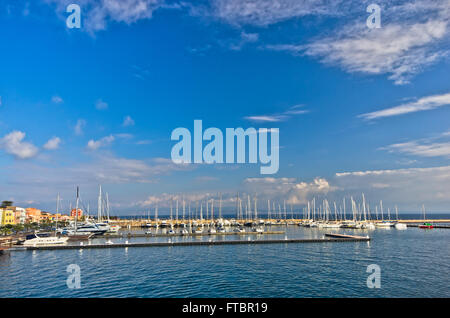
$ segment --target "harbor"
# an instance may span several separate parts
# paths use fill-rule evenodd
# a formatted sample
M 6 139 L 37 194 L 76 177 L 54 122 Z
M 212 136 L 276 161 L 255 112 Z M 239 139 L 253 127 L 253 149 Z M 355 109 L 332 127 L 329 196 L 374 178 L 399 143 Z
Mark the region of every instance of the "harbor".
M 358 229 L 337 228 L 333 229 L 282 224 L 264 227 L 280 234 L 257 234 L 251 231 L 245 234 L 213 235 L 171 236 L 160 233 L 168 229 L 152 229 L 158 236 L 143 235 L 146 229 L 119 230 L 119 237 L 112 237 L 106 234 L 86 241 L 69 242 L 65 245 L 48 247 L 32 246 L 25 248 L 13 245 L 8 255 L 0 256 L 0 272 L 9 280 L 3 280 L 0 295 L 11 297 L 33 297 L 37 295 L 45 297 L 117 297 L 270 297 L 274 295 L 282 297 L 306 297 L 325 296 L 329 297 L 360 296 L 373 297 L 381 293 L 390 296 L 431 296 L 448 295 L 448 276 L 433 275 L 434 271 L 445 268 L 450 260 L 447 247 L 450 231 L 438 228 L 427 230 L 412 227 L 402 231 L 394 228 Z M 368 289 L 366 285 L 367 276 L 366 269 L 369 264 L 378 264 L 382 270 L 382 290 Z M 68 289 L 65 283 L 67 277 L 66 268 L 70 264 L 78 264 L 82 270 L 81 290 Z M 412 273 L 417 277 L 426 277 L 430 283 L 417 290 L 415 282 L 407 277 Z M 345 287 L 337 290 L 328 283 L 334 279 Z M 325 234 L 363 237 L 356 240 L 329 236 Z M 26 290 L 19 287 L 28 283 Z

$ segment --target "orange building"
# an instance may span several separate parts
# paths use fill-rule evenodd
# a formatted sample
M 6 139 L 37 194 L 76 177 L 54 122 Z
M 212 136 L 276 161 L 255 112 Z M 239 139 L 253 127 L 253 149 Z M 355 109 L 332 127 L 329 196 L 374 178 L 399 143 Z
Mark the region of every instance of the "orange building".
M 70 216 L 73 217 L 75 217 L 76 215 L 77 214 L 78 219 L 79 217 L 80 219 L 83 215 L 83 213 L 82 208 L 81 210 L 79 207 L 78 212 L 79 213 L 76 213 L 76 209 L 72 209 L 71 212 Z
M 33 222 L 39 223 L 41 220 L 41 210 L 34 208 L 26 208 L 26 213 L 27 221 L 31 223 L 35 223 Z

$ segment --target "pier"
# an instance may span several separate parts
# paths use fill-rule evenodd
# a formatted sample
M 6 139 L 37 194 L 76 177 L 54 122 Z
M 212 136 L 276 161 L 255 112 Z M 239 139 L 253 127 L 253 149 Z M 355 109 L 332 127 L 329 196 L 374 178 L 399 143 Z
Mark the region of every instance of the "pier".
M 162 242 L 124 243 L 102 244 L 65 245 L 49 246 L 32 246 L 24 248 L 27 250 L 56 250 L 79 249 L 117 248 L 140 247 L 165 247 L 188 246 L 200 246 L 223 245 L 233 245 L 256 244 L 276 244 L 309 243 L 323 243 L 346 242 L 361 242 L 370 241 L 370 237 L 351 236 L 353 237 L 338 237 L 314 239 L 281 239 L 259 240 L 233 240 L 211 241 L 204 241 L 198 242 L 194 241 L 188 242 Z
M 260 232 L 251 231 L 247 232 L 222 232 L 210 233 L 206 232 L 200 233 L 178 233 L 170 234 L 166 233 L 166 234 L 162 233 L 148 234 L 134 234 L 130 233 L 118 234 L 106 234 L 102 237 L 113 238 L 122 238 L 126 237 L 126 238 L 159 237 L 178 237 L 182 236 L 186 237 L 199 236 L 209 236 L 232 235 L 265 235 L 284 234 L 284 231 L 268 231 Z

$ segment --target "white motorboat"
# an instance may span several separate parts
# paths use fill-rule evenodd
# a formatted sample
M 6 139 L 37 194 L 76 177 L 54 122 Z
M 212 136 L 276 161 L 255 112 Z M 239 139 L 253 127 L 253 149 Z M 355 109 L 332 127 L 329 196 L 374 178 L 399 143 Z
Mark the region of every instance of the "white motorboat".
M 60 245 L 64 244 L 68 241 L 69 237 L 64 237 L 50 236 L 46 234 L 38 234 L 34 233 L 36 234 L 27 235 L 26 238 L 25 242 L 22 244 L 25 246 L 41 246 L 56 245 Z
M 98 223 L 94 223 L 98 228 L 100 230 L 106 232 L 110 231 L 110 225 L 107 223 L 102 222 Z
M 382 221 L 384 222 L 376 223 L 376 227 L 385 228 L 389 228 L 394 226 L 394 223 L 386 221 Z
M 394 227 L 396 228 L 394 229 L 401 230 L 405 230 L 407 229 L 407 225 L 403 223 L 395 223 Z

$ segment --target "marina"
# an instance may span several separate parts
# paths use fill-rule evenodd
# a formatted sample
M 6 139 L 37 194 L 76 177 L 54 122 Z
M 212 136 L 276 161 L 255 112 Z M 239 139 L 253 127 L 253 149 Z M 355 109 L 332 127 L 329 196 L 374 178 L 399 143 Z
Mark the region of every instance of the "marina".
M 315 228 L 293 225 L 272 225 L 265 229 L 281 233 L 268 235 L 252 233 L 228 235 L 166 236 L 139 236 L 144 231 L 139 229 L 119 231 L 122 237 L 99 236 L 83 242 L 69 242 L 65 245 L 47 247 L 39 246 L 26 248 L 13 246 L 7 254 L 0 257 L 0 275 L 9 279 L 1 282 L 0 296 L 15 297 L 247 297 L 376 297 L 380 296 L 395 297 L 450 296 L 448 275 L 436 275 L 436 271 L 445 272 L 450 262 L 447 245 L 450 238 L 450 230 L 437 228 L 427 231 L 412 226 L 403 232 L 394 228 L 360 229 L 339 228 L 335 229 Z M 369 264 L 378 264 L 382 270 L 382 289 L 368 289 L 366 285 L 367 276 L 366 269 Z M 69 264 L 78 264 L 81 269 L 81 289 L 68 289 L 65 282 L 67 277 L 66 268 Z M 416 279 L 426 279 L 430 283 L 417 290 Z M 364 239 L 350 240 L 347 236 L 363 237 Z M 342 288 L 334 289 L 332 284 L 339 284 Z M 137 236 L 127 238 L 129 231 Z M 24 284 L 28 284 L 26 289 L 20 288 Z M 428 252 L 431 245 L 434 253 Z

